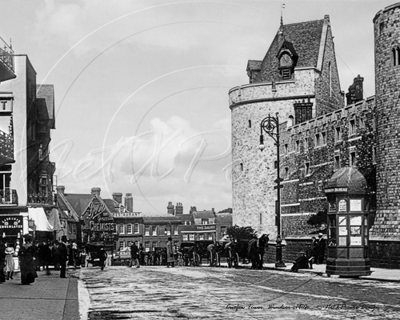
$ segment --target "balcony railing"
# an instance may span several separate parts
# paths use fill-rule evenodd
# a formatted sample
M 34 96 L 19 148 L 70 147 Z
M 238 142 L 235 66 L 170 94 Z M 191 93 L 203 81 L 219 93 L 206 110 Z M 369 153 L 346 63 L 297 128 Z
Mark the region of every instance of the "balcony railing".
M 0 205 L 18 205 L 18 197 L 17 192 L 15 189 L 11 189 L 8 187 L 4 187 L 6 188 L 0 189 Z
M 54 204 L 54 202 L 53 195 L 51 194 L 48 195 L 40 193 L 29 193 L 28 196 L 28 204 L 50 204 L 50 205 Z
M 0 130 L 0 156 L 6 157 L 12 159 L 14 159 L 14 145 L 13 136 L 4 132 Z
M 14 52 L 10 46 L 1 38 L 0 39 L 0 46 L 3 46 L 3 48 L 0 48 L 0 59 L 8 68 L 14 72 L 14 68 L 13 57 Z

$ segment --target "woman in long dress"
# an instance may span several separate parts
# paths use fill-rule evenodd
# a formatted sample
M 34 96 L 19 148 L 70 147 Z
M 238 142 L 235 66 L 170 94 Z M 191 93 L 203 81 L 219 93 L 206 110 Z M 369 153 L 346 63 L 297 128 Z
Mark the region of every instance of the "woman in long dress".
M 2 239 L 0 239 L 0 283 L 1 283 L 5 282 L 4 269 L 3 269 L 5 262 L 5 246 Z
M 174 249 L 171 236 L 170 238 L 169 236 L 167 244 L 167 267 L 172 266 L 170 267 L 174 267 L 175 258 L 174 257 Z
M 7 276 L 6 280 L 13 279 L 13 275 L 15 267 L 14 261 L 13 257 L 15 252 L 14 248 L 11 242 L 9 242 L 5 251 L 6 256 L 5 261 L 6 262 L 5 269 Z
M 21 247 L 19 251 L 19 261 L 21 273 L 21 284 L 25 285 L 29 285 L 29 284 L 34 282 L 37 274 L 35 269 L 34 257 L 36 253 L 34 248 L 32 245 L 32 236 L 28 235 L 24 235 L 25 243 Z

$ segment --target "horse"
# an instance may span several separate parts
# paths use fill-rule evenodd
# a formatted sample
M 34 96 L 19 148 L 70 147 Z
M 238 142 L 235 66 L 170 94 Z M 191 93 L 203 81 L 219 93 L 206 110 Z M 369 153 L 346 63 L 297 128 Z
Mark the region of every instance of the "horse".
M 254 238 L 249 240 L 248 245 L 248 257 L 252 263 L 251 269 L 262 269 L 263 265 L 263 259 L 265 248 L 268 247 L 269 235 L 267 234 L 263 234 L 258 240 L 255 236 Z

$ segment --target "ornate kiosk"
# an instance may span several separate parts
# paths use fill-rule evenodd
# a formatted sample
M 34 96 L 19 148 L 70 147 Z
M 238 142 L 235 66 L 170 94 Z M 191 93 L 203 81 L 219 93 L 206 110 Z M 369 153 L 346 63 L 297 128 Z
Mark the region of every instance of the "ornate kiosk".
M 329 202 L 328 217 L 328 236 L 327 257 L 326 272 L 328 276 L 333 275 L 352 277 L 371 275 L 368 248 L 369 237 L 368 230 L 368 218 L 369 198 L 367 192 L 367 183 L 365 177 L 354 167 L 344 167 L 335 172 L 327 184 L 324 190 Z

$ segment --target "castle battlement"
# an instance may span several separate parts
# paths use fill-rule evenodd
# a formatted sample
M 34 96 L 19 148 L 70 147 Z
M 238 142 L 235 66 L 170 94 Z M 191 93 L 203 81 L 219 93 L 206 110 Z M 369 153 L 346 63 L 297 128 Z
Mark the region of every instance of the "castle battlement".
M 327 125 L 332 124 L 343 119 L 361 115 L 366 112 L 369 112 L 373 110 L 375 106 L 375 97 L 373 96 L 366 99 L 347 106 L 343 108 L 334 111 L 298 124 L 292 126 L 283 131 L 282 134 L 286 131 L 288 135 L 295 135 L 303 133 L 309 130 L 321 128 Z M 283 127 L 287 127 L 288 123 L 284 122 L 280 124 Z

